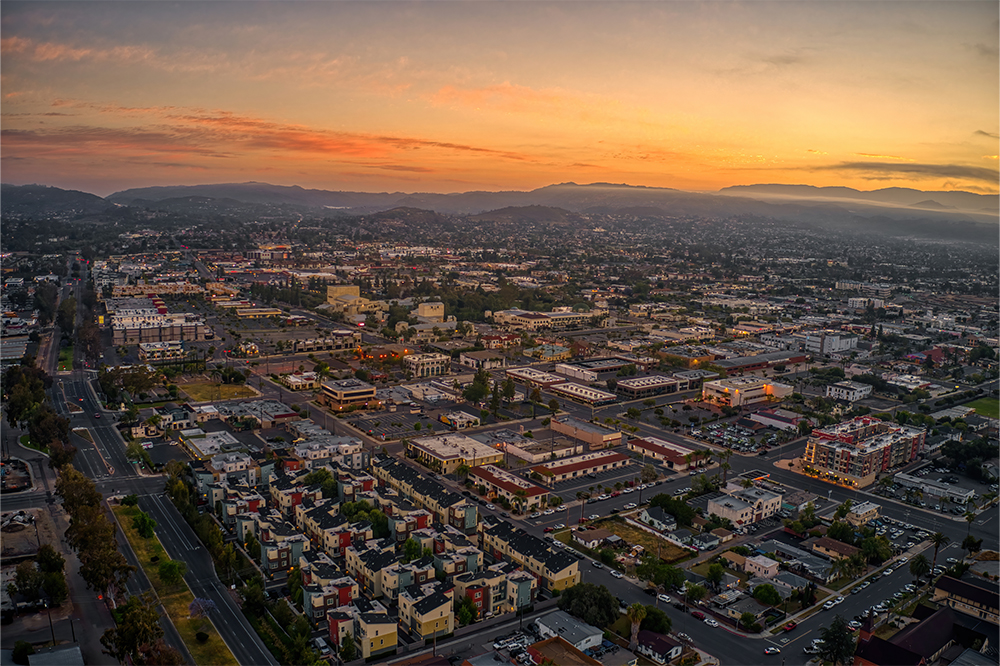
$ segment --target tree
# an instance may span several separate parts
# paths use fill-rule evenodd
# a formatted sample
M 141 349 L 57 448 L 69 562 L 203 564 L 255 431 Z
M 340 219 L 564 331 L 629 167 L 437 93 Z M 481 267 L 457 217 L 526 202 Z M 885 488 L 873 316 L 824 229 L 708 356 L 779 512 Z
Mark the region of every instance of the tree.
M 44 581 L 44 574 L 36 566 L 35 562 L 31 561 L 24 561 L 17 565 L 13 581 L 7 585 L 8 594 L 12 596 L 19 594 L 29 601 L 33 601 L 39 597 L 41 587 Z
M 617 601 L 603 584 L 599 586 L 591 583 L 579 583 L 563 591 L 559 598 L 559 608 L 568 612 L 587 623 L 597 627 L 602 628 L 612 623 L 617 617 Z
M 970 534 L 965 537 L 962 543 L 962 548 L 968 551 L 970 556 L 974 553 L 979 552 L 981 549 L 983 539 L 977 539 Z
M 706 580 L 717 593 L 724 576 L 724 567 L 718 563 L 714 563 L 709 566 L 709 568 L 706 574 Z
M 820 656 L 824 661 L 832 662 L 834 666 L 848 663 L 852 660 L 856 646 L 854 637 L 850 631 L 845 620 L 838 614 L 831 622 L 829 626 L 821 629 L 820 634 L 822 641 Z
M 851 499 L 847 499 L 845 502 L 838 506 L 835 512 L 834 516 L 835 520 L 842 520 L 850 513 L 853 503 Z
M 757 621 L 756 617 L 753 613 L 748 611 L 741 614 L 738 624 L 747 630 L 750 630 Z
M 49 544 L 44 544 L 40 548 L 36 557 L 36 561 L 40 570 L 44 573 L 53 573 L 58 572 L 63 573 L 65 565 L 65 558 Z
M 27 666 L 29 663 L 28 656 L 36 653 L 31 643 L 23 640 L 17 640 L 14 645 L 11 656 L 13 663 Z
M 159 616 L 151 596 L 148 593 L 140 596 L 130 596 L 125 605 L 119 607 L 117 626 L 105 631 L 100 640 L 105 653 L 123 663 L 127 658 L 137 663 L 142 663 L 141 647 L 152 645 L 163 636 L 163 631 L 159 624 Z
M 419 558 L 421 556 L 422 548 L 420 542 L 412 538 L 408 538 L 403 545 L 403 563 L 407 563 Z
M 137 515 L 133 517 L 132 524 L 133 527 L 141 537 L 149 539 L 154 537 L 155 532 L 154 531 L 157 524 L 156 521 L 143 511 L 139 511 Z
M 69 597 L 69 591 L 67 582 L 64 573 L 61 571 L 43 573 L 43 579 L 42 588 L 51 601 L 52 605 L 59 606 Z
M 695 604 L 707 596 L 708 592 L 706 588 L 700 585 L 694 584 L 687 584 L 685 587 L 685 599 Z
M 753 592 L 753 598 L 764 604 L 773 606 L 779 604 L 781 601 L 781 597 L 772 584 L 763 584 L 757 586 Z
M 908 568 L 911 574 L 917 579 L 927 575 L 932 569 L 932 567 L 925 556 L 921 553 L 914 557 L 909 563 Z
M 464 464 L 460 464 L 455 468 L 454 473 L 459 480 L 463 480 L 467 478 L 471 470 L 469 466 Z
M 180 582 L 186 572 L 186 563 L 178 560 L 167 560 L 159 563 L 157 572 L 162 582 L 167 585 L 174 585 Z
M 645 606 L 646 616 L 640 625 L 640 629 L 668 635 L 672 626 L 672 622 L 669 616 L 661 609 L 650 605 Z
M 56 493 L 62 498 L 63 508 L 74 518 L 80 506 L 88 506 L 97 507 L 103 498 L 93 482 L 70 464 L 60 468 L 59 475 L 55 485 Z
M 659 476 L 655 468 L 652 464 L 646 464 L 642 469 L 640 476 L 641 483 L 649 483 L 657 480 Z
M 631 625 L 631 632 L 630 637 L 629 650 L 634 651 L 637 649 L 638 633 L 642 622 L 645 618 L 647 614 L 646 607 L 642 604 L 637 602 L 630 605 L 627 610 L 626 614 Z
M 350 634 L 345 634 L 341 642 L 340 653 L 340 658 L 345 662 L 349 662 L 355 660 L 357 657 L 357 652 L 352 638 Z
M 971 526 L 975 519 L 976 515 L 970 511 L 964 513 L 964 517 L 967 522 L 967 535 L 971 533 Z
M 940 547 L 945 545 L 950 542 L 950 538 L 938 531 L 929 538 L 930 543 L 934 546 L 934 557 L 932 567 L 932 569 L 936 567 L 936 561 Z
M 853 526 L 845 522 L 838 522 L 834 521 L 827 530 L 827 536 L 834 539 L 853 546 L 854 538 L 854 530 Z
M 461 596 L 459 600 L 455 603 L 455 616 L 463 627 L 474 622 L 478 614 L 478 609 L 472 599 L 467 596 Z

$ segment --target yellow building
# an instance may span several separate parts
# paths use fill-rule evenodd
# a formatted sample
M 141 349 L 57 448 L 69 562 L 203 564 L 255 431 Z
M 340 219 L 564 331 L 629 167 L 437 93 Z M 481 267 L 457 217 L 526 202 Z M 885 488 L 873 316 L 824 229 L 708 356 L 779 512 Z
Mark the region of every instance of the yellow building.
M 395 653 L 397 645 L 397 625 L 386 613 L 362 613 L 357 616 L 355 624 L 357 629 L 357 635 L 354 642 L 361 648 L 362 657 L 366 659 L 385 653 Z
M 454 630 L 453 587 L 447 594 L 435 589 L 434 584 L 422 587 L 419 592 L 404 591 L 399 597 L 399 623 L 409 630 L 410 635 L 421 640 L 425 640 L 438 636 L 450 635 Z

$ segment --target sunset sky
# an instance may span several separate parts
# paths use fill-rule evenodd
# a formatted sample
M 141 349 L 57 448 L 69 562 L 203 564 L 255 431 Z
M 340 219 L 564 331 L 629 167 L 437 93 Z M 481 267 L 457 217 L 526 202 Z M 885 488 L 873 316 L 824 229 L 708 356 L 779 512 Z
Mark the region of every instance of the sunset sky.
M 128 187 L 253 181 L 335 190 L 431 192 L 530 189 L 560 182 L 609 182 L 697 190 L 756 183 L 842 185 L 867 190 L 891 186 L 997 193 L 999 172 L 998 2 L 581 2 L 2 2 L 2 12 L 0 180 L 8 184 L 41 183 L 106 195 Z

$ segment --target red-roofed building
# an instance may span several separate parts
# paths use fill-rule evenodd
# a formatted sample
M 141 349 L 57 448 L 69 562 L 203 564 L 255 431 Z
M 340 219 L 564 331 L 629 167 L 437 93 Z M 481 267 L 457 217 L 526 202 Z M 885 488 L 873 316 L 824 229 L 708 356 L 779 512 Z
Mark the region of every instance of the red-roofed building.
M 633 439 L 628 442 L 629 450 L 641 453 L 645 456 L 663 462 L 668 468 L 679 471 L 684 471 L 693 466 L 705 463 L 699 456 L 697 463 L 693 458 L 690 463 L 686 457 L 694 453 L 695 449 L 653 437 L 648 437 L 643 439 Z
M 629 457 L 623 454 L 605 450 L 565 459 L 554 461 L 530 468 L 541 475 L 544 483 L 550 486 L 562 481 L 580 478 L 589 474 L 594 474 L 625 466 L 630 461 Z
M 489 498 L 504 497 L 512 504 L 521 504 L 524 510 L 531 510 L 545 507 L 549 497 L 549 491 L 522 478 L 493 465 L 484 465 L 471 468 L 470 479 L 475 483 L 486 487 Z

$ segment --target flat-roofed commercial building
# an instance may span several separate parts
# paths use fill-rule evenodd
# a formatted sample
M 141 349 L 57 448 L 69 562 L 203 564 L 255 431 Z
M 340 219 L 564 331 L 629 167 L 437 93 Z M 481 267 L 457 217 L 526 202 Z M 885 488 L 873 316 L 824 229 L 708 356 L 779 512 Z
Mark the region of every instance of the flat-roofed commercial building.
M 351 406 L 380 407 L 381 403 L 376 398 L 376 388 L 370 384 L 357 379 L 344 379 L 324 382 L 322 386 L 323 390 L 319 398 L 321 402 L 339 410 Z
M 139 346 L 139 359 L 144 362 L 150 363 L 167 362 L 183 359 L 186 355 L 183 344 L 179 341 L 171 341 L 167 342 L 159 342 L 141 343 Z
M 408 445 L 408 451 L 421 461 L 445 474 L 453 473 L 456 468 L 462 465 L 473 467 L 498 463 L 503 459 L 504 453 L 467 436 L 457 433 L 447 433 L 441 435 L 412 439 Z
M 826 386 L 826 397 L 851 402 L 855 402 L 872 395 L 873 385 L 850 381 L 845 381 Z
M 622 443 L 622 433 L 618 431 L 599 424 L 592 423 L 569 416 L 553 417 L 550 422 L 550 428 L 555 432 L 585 443 L 590 450 L 611 448 Z
M 627 400 L 640 399 L 663 394 L 671 394 L 679 391 L 681 383 L 679 379 L 660 375 L 652 375 L 626 378 L 617 381 L 615 390 L 619 397 Z
M 704 383 L 702 387 L 702 399 L 708 401 L 732 407 L 742 407 L 772 400 L 780 400 L 790 395 L 794 390 L 792 386 L 765 379 L 753 377 L 729 378 Z
M 450 372 L 451 358 L 445 354 L 435 353 L 425 353 L 423 354 L 415 354 L 404 356 L 403 360 L 406 370 L 411 374 L 413 378 L 423 378 L 446 375 Z
M 529 367 L 510 368 L 506 370 L 506 375 L 515 381 L 521 382 L 528 386 L 537 386 L 543 388 L 547 388 L 556 384 L 565 383 L 565 378 L 561 376 L 537 370 L 529 366 Z
M 549 495 L 549 491 L 533 483 L 493 465 L 484 465 L 472 468 L 469 478 L 477 485 L 483 485 L 487 490 L 487 496 L 491 498 L 502 497 L 513 505 L 520 505 L 523 510 L 535 510 L 546 506 Z
M 550 391 L 580 403 L 591 405 L 600 405 L 611 404 L 617 400 L 615 394 L 570 382 L 549 386 Z
M 866 416 L 862 416 L 827 427 L 813 430 L 807 442 L 803 458 L 807 473 L 811 471 L 822 478 L 854 487 L 865 487 L 874 482 L 878 473 L 915 459 L 923 448 L 927 430 L 897 424 Z
M 867 501 L 851 505 L 851 509 L 846 517 L 847 522 L 855 526 L 864 526 L 879 516 L 880 505 Z
M 623 454 L 612 451 L 599 451 L 570 458 L 554 461 L 530 468 L 540 474 L 545 484 L 551 487 L 560 482 L 623 467 L 630 463 L 630 458 Z
M 699 450 L 650 436 L 639 439 L 633 439 L 628 442 L 628 449 L 643 454 L 644 458 L 648 457 L 661 462 L 670 469 L 677 471 L 685 471 L 690 467 L 698 465 L 701 460 L 700 456 L 695 456 L 695 452 Z

